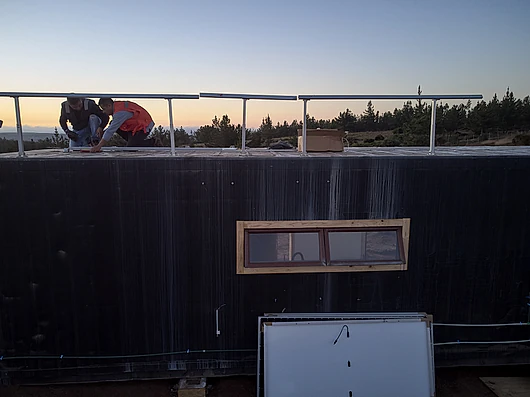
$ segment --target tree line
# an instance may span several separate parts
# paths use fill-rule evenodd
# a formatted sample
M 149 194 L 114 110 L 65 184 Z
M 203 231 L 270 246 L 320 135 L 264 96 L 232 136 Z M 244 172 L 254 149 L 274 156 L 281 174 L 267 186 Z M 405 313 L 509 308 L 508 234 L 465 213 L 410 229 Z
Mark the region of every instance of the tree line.
M 34 150 L 54 148 L 67 148 L 69 145 L 69 139 L 65 136 L 59 134 L 57 128 L 55 127 L 53 136 L 40 140 L 35 141 L 33 140 L 28 141 L 24 141 L 24 151 Z M 18 141 L 13 139 L 0 138 L 0 153 L 14 152 L 18 152 Z

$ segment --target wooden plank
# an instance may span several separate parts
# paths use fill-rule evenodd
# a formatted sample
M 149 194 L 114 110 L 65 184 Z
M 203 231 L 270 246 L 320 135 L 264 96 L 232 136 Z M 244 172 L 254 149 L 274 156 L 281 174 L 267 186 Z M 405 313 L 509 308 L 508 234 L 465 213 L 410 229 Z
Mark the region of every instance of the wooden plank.
M 245 229 L 245 222 L 238 221 L 236 224 L 236 252 L 237 258 L 236 256 L 237 265 L 236 274 L 244 274 L 245 272 L 244 261 L 245 263 L 245 249 L 244 251 L 245 243 L 244 239 Z
M 410 218 L 405 218 L 401 220 L 403 223 L 402 227 L 403 249 L 404 247 L 405 262 L 403 265 L 401 270 L 407 270 L 408 266 L 409 241 L 410 237 Z
M 240 272 L 238 267 L 238 274 L 284 274 L 307 273 L 330 273 L 353 272 L 384 271 L 398 271 L 402 270 L 402 264 L 396 264 L 394 265 L 353 265 L 337 266 L 339 265 L 331 266 L 313 266 L 273 267 L 251 268 L 243 268 L 242 272 Z
M 481 377 L 480 380 L 491 390 L 499 397 L 526 397 L 530 396 L 530 378 L 526 377 Z
M 243 222 L 245 229 L 289 229 L 293 228 L 297 229 L 306 228 L 342 228 L 361 227 L 400 226 L 404 229 L 410 225 L 406 221 L 411 219 L 375 219 L 373 220 L 326 220 L 304 221 L 249 221 Z

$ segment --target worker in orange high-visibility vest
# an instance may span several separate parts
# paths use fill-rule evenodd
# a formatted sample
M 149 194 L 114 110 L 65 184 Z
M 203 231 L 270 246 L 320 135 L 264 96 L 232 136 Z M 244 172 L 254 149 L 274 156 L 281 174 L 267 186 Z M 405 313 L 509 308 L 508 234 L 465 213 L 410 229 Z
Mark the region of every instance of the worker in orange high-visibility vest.
M 109 126 L 104 132 L 98 145 L 91 148 L 91 152 L 99 152 L 104 145 L 109 141 L 114 133 L 118 134 L 127 141 L 127 147 L 149 147 L 154 146 L 154 139 L 147 137 L 154 126 L 154 121 L 148 112 L 142 106 L 130 101 L 114 101 L 110 98 L 100 98 L 99 105 L 107 115 L 112 115 L 112 121 Z

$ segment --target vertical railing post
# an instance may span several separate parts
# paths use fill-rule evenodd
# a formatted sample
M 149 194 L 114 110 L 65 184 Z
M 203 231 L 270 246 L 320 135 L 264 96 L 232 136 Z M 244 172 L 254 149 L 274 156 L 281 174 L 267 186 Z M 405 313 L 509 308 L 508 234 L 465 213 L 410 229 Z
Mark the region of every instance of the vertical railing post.
M 18 149 L 18 153 L 19 157 L 23 157 L 25 155 L 24 151 L 23 130 L 21 120 L 19 97 L 13 97 L 14 99 L 15 110 L 16 120 L 17 131 Z
M 429 154 L 435 154 L 435 149 L 436 127 L 436 122 L 437 100 L 433 98 L 432 103 L 431 119 L 430 136 L 430 143 Z
M 173 117 L 172 102 L 171 98 L 168 98 L 169 117 L 170 125 L 170 132 L 171 152 L 172 156 L 175 156 L 175 139 L 174 132 Z
M 247 99 L 245 98 L 243 98 L 243 111 L 242 130 L 242 143 L 241 150 L 244 151 L 246 150 L 246 105 Z
M 307 101 L 309 100 L 304 99 L 303 102 L 303 118 L 302 139 L 302 153 L 305 154 L 307 153 Z

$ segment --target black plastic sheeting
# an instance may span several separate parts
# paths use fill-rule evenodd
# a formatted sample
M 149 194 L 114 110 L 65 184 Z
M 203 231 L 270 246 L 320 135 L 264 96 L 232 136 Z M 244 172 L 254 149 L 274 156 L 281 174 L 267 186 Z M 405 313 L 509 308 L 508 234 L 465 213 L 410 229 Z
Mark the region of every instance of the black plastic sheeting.
M 530 157 L 414 157 L 335 157 L 323 158 L 217 158 L 0 159 L 0 349 L 2 377 L 19 382 L 86 380 L 171 376 L 195 373 L 212 375 L 254 372 L 257 342 L 257 317 L 270 312 L 366 312 L 425 311 L 440 323 L 494 323 L 527 322 L 530 285 Z M 236 275 L 236 220 L 285 220 L 398 218 L 411 217 L 409 269 L 403 272 L 275 275 Z M 436 347 L 436 365 L 460 365 L 530 363 L 530 349 L 524 344 L 502 345 L 453 345 Z M 435 342 L 475 340 L 488 341 L 530 339 L 530 327 L 455 328 L 435 327 Z M 219 307 L 219 337 L 214 314 Z M 150 354 L 172 352 L 176 354 L 150 356 Z

